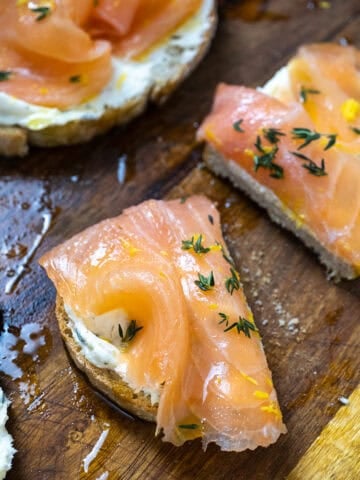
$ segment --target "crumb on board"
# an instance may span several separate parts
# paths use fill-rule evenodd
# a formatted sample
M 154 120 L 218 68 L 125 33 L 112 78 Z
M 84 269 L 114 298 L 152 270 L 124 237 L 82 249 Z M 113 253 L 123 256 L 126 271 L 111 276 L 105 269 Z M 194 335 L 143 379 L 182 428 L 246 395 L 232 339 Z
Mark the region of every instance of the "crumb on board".
M 348 405 L 350 402 L 348 398 L 343 396 L 339 396 L 341 397 L 338 397 L 338 401 L 343 405 Z

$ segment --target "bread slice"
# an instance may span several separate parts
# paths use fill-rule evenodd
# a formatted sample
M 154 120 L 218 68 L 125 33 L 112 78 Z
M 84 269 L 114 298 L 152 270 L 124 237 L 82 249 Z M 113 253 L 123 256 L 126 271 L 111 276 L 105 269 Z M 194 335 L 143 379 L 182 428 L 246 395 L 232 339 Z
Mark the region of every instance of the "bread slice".
M 330 277 L 352 279 L 358 276 L 358 273 L 353 266 L 326 249 L 310 229 L 305 225 L 298 225 L 295 220 L 291 210 L 286 207 L 271 190 L 258 182 L 235 162 L 230 159 L 226 159 L 218 152 L 211 145 L 207 144 L 204 151 L 204 159 L 209 168 L 218 175 L 229 179 L 234 185 L 242 190 L 251 198 L 262 207 L 266 209 L 271 219 L 283 227 L 289 230 L 299 238 L 309 247 L 313 249 L 319 256 L 321 262 L 328 268 Z
M 0 156 L 23 156 L 27 154 L 30 145 L 45 147 L 51 147 L 85 142 L 117 125 L 125 124 L 142 113 L 150 102 L 162 104 L 176 88 L 193 70 L 206 54 L 216 29 L 217 21 L 216 4 L 215 0 L 204 0 L 198 13 L 177 29 L 165 43 L 156 46 L 144 59 L 122 62 L 126 73 L 126 79 L 120 89 L 117 90 L 115 76 L 106 88 L 107 93 L 102 91 L 103 97 L 96 98 L 74 109 L 63 111 L 53 108 L 47 108 L 31 105 L 0 92 Z
M 110 369 L 99 368 L 89 361 L 83 353 L 79 342 L 74 339 L 74 333 L 69 316 L 65 310 L 63 302 L 61 298 L 57 295 L 56 304 L 56 315 L 59 325 L 61 334 L 69 352 L 73 360 L 79 369 L 84 372 L 93 386 L 106 395 L 113 401 L 123 409 L 145 420 L 155 422 L 157 409 L 157 404 L 152 404 L 150 396 L 143 392 L 135 393 L 127 383 L 123 381 L 115 371 Z

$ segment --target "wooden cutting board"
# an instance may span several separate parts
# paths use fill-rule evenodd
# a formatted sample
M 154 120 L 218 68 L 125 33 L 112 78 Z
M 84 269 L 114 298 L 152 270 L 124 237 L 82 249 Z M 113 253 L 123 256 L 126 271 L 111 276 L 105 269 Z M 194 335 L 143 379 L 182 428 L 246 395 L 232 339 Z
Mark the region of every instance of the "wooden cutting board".
M 360 382 L 360 280 L 335 284 L 327 280 L 326 273 L 313 254 L 291 235 L 271 223 L 264 212 L 226 182 L 216 178 L 201 165 L 201 149 L 195 146 L 194 137 L 197 126 L 210 107 L 215 85 L 221 81 L 257 86 L 265 82 L 303 43 L 334 40 L 352 41 L 360 48 L 360 6 L 358 0 L 336 0 L 329 2 L 273 0 L 268 2 L 226 1 L 221 3 L 219 29 L 210 53 L 197 70 L 162 108 L 153 108 L 125 129 L 116 129 L 86 145 L 50 150 L 33 149 L 27 159 L 0 161 L 1 294 L 0 381 L 12 401 L 8 426 L 15 439 L 17 453 L 9 480 L 86 479 L 247 479 L 322 479 L 351 480 L 359 478 L 359 393 L 355 391 L 348 406 L 340 404 L 339 397 L 349 397 Z M 289 432 L 270 448 L 240 453 L 223 453 L 214 445 L 204 453 L 198 440 L 178 449 L 154 437 L 154 426 L 125 415 L 97 394 L 70 360 L 60 338 L 54 314 L 54 289 L 36 262 L 40 255 L 66 238 L 107 217 L 117 215 L 126 207 L 146 199 L 181 196 L 201 191 L 219 204 L 226 239 L 238 267 L 261 334 Z M 85 474 L 83 462 L 101 436 L 103 446 Z M 332 438 L 336 439 L 338 448 L 331 448 Z M 311 446 L 328 424 L 320 439 Z

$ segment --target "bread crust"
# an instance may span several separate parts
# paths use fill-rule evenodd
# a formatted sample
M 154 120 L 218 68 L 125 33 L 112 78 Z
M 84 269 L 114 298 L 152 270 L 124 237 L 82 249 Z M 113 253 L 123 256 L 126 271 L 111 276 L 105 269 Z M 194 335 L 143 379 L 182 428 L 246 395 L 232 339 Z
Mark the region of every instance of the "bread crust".
M 271 219 L 294 234 L 318 254 L 321 262 L 328 268 L 330 277 L 336 279 L 344 278 L 347 279 L 354 279 L 360 275 L 353 266 L 326 249 L 311 230 L 305 225 L 298 226 L 293 218 L 292 212 L 284 206 L 275 194 L 269 189 L 258 182 L 235 162 L 230 159 L 226 159 L 210 145 L 207 144 L 204 151 L 204 160 L 208 167 L 218 175 L 230 179 L 233 184 L 242 190 L 259 205 L 267 211 Z
M 82 353 L 82 349 L 73 337 L 72 330 L 69 325 L 69 318 L 64 308 L 63 300 L 57 295 L 56 304 L 56 315 L 59 325 L 61 334 L 70 355 L 78 368 L 85 373 L 92 385 L 97 389 L 103 393 L 123 409 L 147 421 L 156 422 L 157 404 L 152 405 L 149 396 L 141 392 L 136 394 L 125 381 L 124 382 L 118 374 L 112 370 L 97 367 L 90 363 Z
M 23 156 L 27 154 L 30 145 L 45 147 L 52 147 L 86 142 L 94 137 L 103 133 L 117 125 L 124 125 L 144 111 L 149 103 L 162 104 L 185 78 L 193 71 L 207 53 L 216 30 L 217 24 L 216 2 L 214 1 L 208 20 L 209 27 L 195 56 L 189 64 L 179 64 L 171 78 L 159 76 L 150 89 L 145 91 L 143 95 L 136 98 L 117 108 L 107 107 L 102 116 L 96 119 L 83 119 L 69 122 L 63 125 L 54 125 L 38 130 L 33 130 L 16 126 L 2 126 L 0 117 L 0 156 Z M 172 62 L 176 62 L 179 50 L 171 52 L 169 56 Z M 176 47 L 183 49 L 187 47 Z

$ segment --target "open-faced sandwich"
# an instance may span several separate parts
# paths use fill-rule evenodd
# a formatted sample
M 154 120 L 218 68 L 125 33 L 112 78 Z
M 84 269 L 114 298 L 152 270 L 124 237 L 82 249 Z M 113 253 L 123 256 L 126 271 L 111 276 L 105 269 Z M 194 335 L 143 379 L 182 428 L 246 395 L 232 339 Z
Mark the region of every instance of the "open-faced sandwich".
M 209 442 L 215 442 L 222 450 L 237 451 L 270 445 L 286 431 L 259 334 L 242 290 L 238 274 L 222 238 L 219 215 L 213 204 L 204 196 L 194 196 L 184 201 L 148 201 L 126 210 L 119 217 L 103 221 L 72 238 L 43 256 L 40 262 L 56 286 L 58 296 L 56 312 L 62 335 L 73 359 L 94 385 L 125 409 L 146 420 L 157 422 L 156 433 L 163 433 L 163 439 L 179 446 L 188 440 L 200 437 L 205 449 Z
M 162 102 L 199 62 L 206 52 L 215 30 L 216 22 L 215 0 L 76 0 L 1 0 L 0 8 L 0 155 L 25 155 L 29 144 L 44 146 L 65 145 L 85 141 L 117 124 L 125 123 L 144 110 L 149 101 Z
M 228 178 L 268 211 L 272 219 L 294 233 L 319 254 L 321 260 L 333 275 L 350 279 L 360 275 L 360 53 L 355 47 L 332 44 L 316 44 L 300 48 L 297 55 L 261 90 L 222 84 L 218 86 L 212 111 L 200 127 L 198 138 L 207 142 L 204 155 L 207 165 L 218 174 Z
M 6 429 L 6 423 L 8 419 L 7 409 L 10 403 L 7 399 L 2 389 L 0 387 L 0 480 L 5 479 L 6 473 L 10 470 L 12 462 L 13 457 L 16 451 L 13 446 L 13 440 L 11 436 Z

